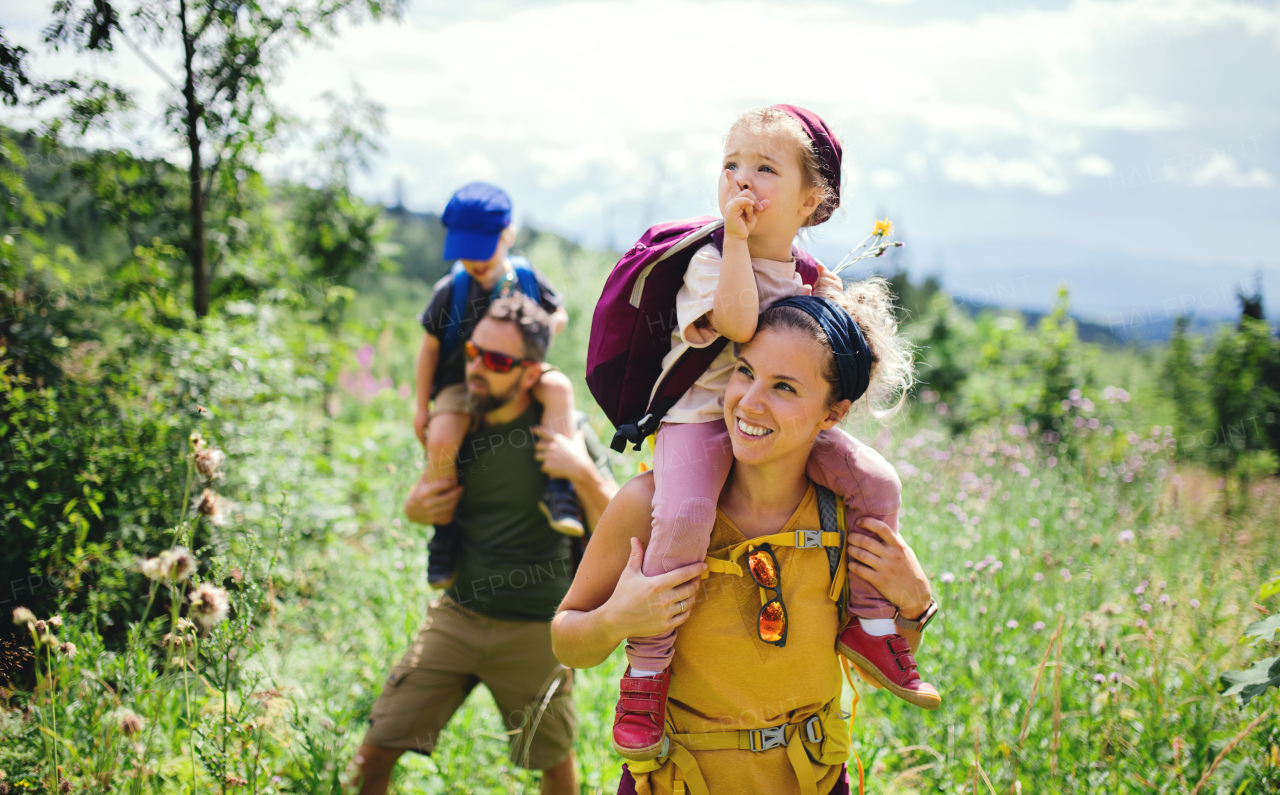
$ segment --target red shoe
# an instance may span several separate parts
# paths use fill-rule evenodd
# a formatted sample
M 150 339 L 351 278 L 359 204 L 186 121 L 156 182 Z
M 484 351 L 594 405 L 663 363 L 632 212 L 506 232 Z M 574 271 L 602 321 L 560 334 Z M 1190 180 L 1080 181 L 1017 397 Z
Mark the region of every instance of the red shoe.
M 632 677 L 629 665 L 620 682 L 620 696 L 617 705 L 612 733 L 613 745 L 616 752 L 628 760 L 637 761 L 647 761 L 658 757 L 666 750 L 665 717 L 670 671 L 664 671 L 652 677 Z
M 941 705 L 941 698 L 935 687 L 921 680 L 917 672 L 917 666 L 907 640 L 899 634 L 872 636 L 865 632 L 855 617 L 840 635 L 836 643 L 838 651 L 854 663 L 864 673 L 883 687 L 908 702 L 928 710 L 935 710 Z

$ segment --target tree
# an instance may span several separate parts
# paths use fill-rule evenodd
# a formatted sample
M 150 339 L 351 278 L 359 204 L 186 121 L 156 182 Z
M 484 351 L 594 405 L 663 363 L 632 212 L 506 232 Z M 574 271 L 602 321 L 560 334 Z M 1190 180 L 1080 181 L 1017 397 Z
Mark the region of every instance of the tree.
M 1202 434 L 1209 429 L 1209 406 L 1205 379 L 1201 367 L 1196 364 L 1192 338 L 1188 334 L 1191 318 L 1188 314 L 1177 317 L 1161 373 L 1161 384 L 1174 404 L 1174 431 L 1178 444 L 1176 452 L 1179 458 L 1190 458 L 1202 443 Z
M 399 16 L 404 0 L 293 0 L 283 3 L 249 0 L 56 0 L 44 39 L 55 48 L 68 44 L 83 52 L 110 53 L 122 41 L 170 85 L 165 116 L 169 131 L 182 142 L 190 160 L 187 166 L 189 226 L 186 247 L 192 275 L 194 312 L 201 318 L 209 313 L 210 286 L 219 262 L 210 260 L 206 228 L 211 205 L 221 202 L 221 212 L 233 214 L 243 173 L 252 171 L 256 160 L 283 120 L 270 103 L 266 85 L 294 45 L 320 35 L 331 35 L 344 18 Z M 145 51 L 143 44 L 175 48 L 180 53 L 178 79 Z M 110 103 L 102 108 L 103 115 L 117 111 Z

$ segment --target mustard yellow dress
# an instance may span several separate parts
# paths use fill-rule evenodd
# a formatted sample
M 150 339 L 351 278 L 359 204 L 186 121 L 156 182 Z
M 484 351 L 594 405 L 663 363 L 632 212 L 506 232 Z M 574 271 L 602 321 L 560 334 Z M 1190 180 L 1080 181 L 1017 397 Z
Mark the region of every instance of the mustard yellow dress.
M 780 532 L 749 541 L 725 514 L 717 512 L 707 561 L 712 565 L 690 618 L 678 631 L 671 668 L 667 719 L 668 755 L 652 762 L 629 764 L 639 795 L 697 795 L 756 792 L 824 795 L 834 788 L 849 753 L 847 726 L 839 711 L 842 671 L 833 644 L 844 623 L 838 599 L 844 584 L 844 552 L 839 533 L 795 533 L 820 528 L 817 494 L 813 484 Z M 747 553 L 767 540 L 778 560 L 779 580 L 789 622 L 785 648 L 760 641 L 756 622 L 764 595 L 744 568 Z M 837 575 L 833 581 L 826 547 L 841 547 Z M 843 505 L 838 514 L 843 529 Z

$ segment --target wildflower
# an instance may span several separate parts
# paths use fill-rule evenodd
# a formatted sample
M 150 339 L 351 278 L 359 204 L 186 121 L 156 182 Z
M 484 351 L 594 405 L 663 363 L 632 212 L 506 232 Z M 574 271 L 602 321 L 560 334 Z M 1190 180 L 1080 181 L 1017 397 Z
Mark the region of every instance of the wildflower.
M 248 784 L 247 780 L 231 774 L 226 774 L 225 779 L 226 783 L 232 786 L 244 786 Z
M 1044 630 L 1046 626 L 1044 621 L 1035 621 L 1032 627 L 1033 631 L 1038 633 Z
M 70 642 L 63 642 L 59 648 L 60 653 L 69 659 L 74 658 L 78 650 L 74 643 Z
M 944 572 L 939 578 L 942 583 L 950 583 L 954 582 L 955 578 L 954 574 L 949 572 Z
M 873 231 L 873 235 L 878 236 L 887 236 L 892 234 L 893 230 L 893 224 L 887 219 L 876 221 Z
M 1135 538 L 1135 533 L 1131 530 L 1123 530 L 1118 536 L 1118 541 L 1121 543 L 1127 543 L 1132 542 Z
M 1201 604 L 1198 599 L 1191 599 L 1189 603 L 1190 607 L 1194 609 L 1199 608 Z
M 1158 602 L 1162 604 L 1167 604 L 1170 602 L 1170 598 L 1168 594 L 1163 594 L 1159 597 Z
M 190 614 L 196 622 L 206 629 L 212 628 L 226 618 L 229 611 L 229 603 L 226 591 L 208 583 L 202 583 L 189 593 L 190 606 Z
M 1060 576 L 1064 582 L 1070 582 L 1072 579 L 1072 575 L 1069 569 L 1063 568 L 1060 572 Z
M 1015 629 L 1018 627 L 1018 623 L 1015 619 L 1011 619 L 1006 622 L 1006 627 L 1009 629 Z
M 195 500 L 193 506 L 193 511 L 199 515 L 203 516 L 213 525 L 220 526 L 226 523 L 226 509 L 225 500 L 211 489 L 205 488 Z
M 29 609 L 25 607 L 18 607 L 13 610 L 13 623 L 18 626 L 29 625 L 33 624 L 36 620 L 34 613 Z
M 205 447 L 196 451 L 194 455 L 194 465 L 198 472 L 207 479 L 213 480 L 222 477 L 221 468 L 226 458 L 224 453 L 219 448 Z
M 1121 675 L 1117 672 L 1112 672 L 1109 677 L 1109 680 L 1114 683 L 1120 681 Z
M 1145 613 L 1150 613 L 1152 610 L 1152 605 L 1149 603 L 1143 603 L 1139 608 Z
M 1144 595 L 1146 587 L 1145 582 L 1136 587 L 1133 591 L 1134 595 Z
M 60 630 L 63 625 L 63 620 L 60 615 L 55 615 L 46 620 L 49 626 L 56 630 Z
M 130 710 L 124 710 L 119 713 L 118 720 L 118 725 L 122 733 L 128 736 L 133 736 L 141 732 L 145 727 L 145 722 L 143 718 Z
M 1040 521 L 1036 518 L 1032 517 L 1028 522 L 1028 527 L 1036 528 L 1040 527 Z
M 191 552 L 184 547 L 179 546 L 163 552 L 157 557 L 144 560 L 140 567 L 144 575 L 155 581 L 168 581 L 179 583 L 187 581 L 194 572 L 197 566 L 197 562 Z
M 189 442 L 193 450 L 198 451 L 204 448 L 206 444 L 199 430 L 195 430 L 189 436 Z
M 1120 606 L 1114 603 L 1109 602 L 1107 603 L 1103 603 L 1099 608 L 1100 612 L 1106 615 L 1115 615 L 1121 612 Z
M 31 624 L 34 634 L 42 636 L 48 633 L 48 625 L 46 621 L 36 619 L 32 625 Z
M 1044 580 L 1044 576 L 1042 572 L 1037 572 L 1032 577 L 1033 581 L 1037 582 L 1041 582 Z
M 1106 677 L 1101 673 L 1096 673 L 1092 678 L 1095 683 L 1102 684 L 1106 682 Z
M 987 608 L 984 604 L 983 606 L 980 606 L 978 611 L 979 615 L 985 615 L 987 612 Z

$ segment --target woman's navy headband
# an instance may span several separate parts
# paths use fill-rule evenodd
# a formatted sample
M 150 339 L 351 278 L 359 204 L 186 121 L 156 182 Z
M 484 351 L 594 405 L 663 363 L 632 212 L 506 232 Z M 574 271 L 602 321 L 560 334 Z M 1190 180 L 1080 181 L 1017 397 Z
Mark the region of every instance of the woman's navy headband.
M 809 295 L 788 297 L 773 304 L 770 308 L 791 307 L 799 310 L 814 318 L 828 338 L 838 369 L 840 381 L 840 392 L 836 400 L 857 400 L 869 389 L 872 360 L 872 355 L 861 329 L 853 318 L 835 302 L 823 297 Z

